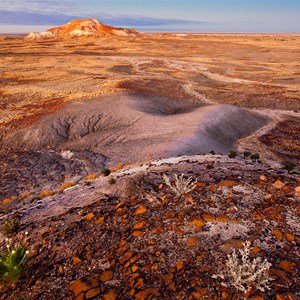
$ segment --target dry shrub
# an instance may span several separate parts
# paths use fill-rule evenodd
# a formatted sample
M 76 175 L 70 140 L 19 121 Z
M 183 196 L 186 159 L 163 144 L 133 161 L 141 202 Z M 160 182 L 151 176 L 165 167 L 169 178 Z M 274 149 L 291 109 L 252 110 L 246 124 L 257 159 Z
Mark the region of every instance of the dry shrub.
M 55 191 L 51 190 L 44 190 L 46 191 L 42 191 L 39 195 L 40 200 L 41 199 L 49 196 L 53 196 L 55 193 Z
M 97 177 L 97 173 L 92 173 L 84 177 L 84 180 L 95 180 Z
M 65 182 L 58 187 L 62 190 L 64 190 L 75 185 L 75 183 L 73 182 Z

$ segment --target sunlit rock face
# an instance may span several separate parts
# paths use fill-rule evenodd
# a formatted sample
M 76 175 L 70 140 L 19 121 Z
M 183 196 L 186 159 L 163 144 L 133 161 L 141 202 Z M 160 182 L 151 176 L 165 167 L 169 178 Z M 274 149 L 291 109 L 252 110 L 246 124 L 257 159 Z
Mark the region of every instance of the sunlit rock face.
M 35 40 L 36 39 L 56 38 L 79 37 L 88 37 L 86 36 L 95 37 L 118 36 L 123 37 L 136 37 L 139 33 L 135 30 L 121 28 L 117 28 L 110 26 L 105 25 L 101 23 L 95 19 L 85 19 L 83 20 L 74 20 L 64 25 L 57 27 L 51 28 L 45 31 L 40 33 L 34 32 L 30 33 L 26 38 Z

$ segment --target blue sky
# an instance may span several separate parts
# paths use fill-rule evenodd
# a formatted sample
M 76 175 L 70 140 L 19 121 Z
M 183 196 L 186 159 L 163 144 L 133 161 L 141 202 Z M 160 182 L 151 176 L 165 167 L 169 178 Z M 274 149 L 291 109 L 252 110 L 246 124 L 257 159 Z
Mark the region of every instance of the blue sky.
M 172 0 L 87 0 L 83 1 L 75 0 L 0 0 L 0 33 L 11 33 L 35 31 L 41 31 L 49 27 L 63 24 L 75 18 L 84 18 L 89 17 L 96 18 L 105 24 L 117 26 L 132 27 L 142 31 L 164 31 L 187 32 L 300 32 L 300 0 Z

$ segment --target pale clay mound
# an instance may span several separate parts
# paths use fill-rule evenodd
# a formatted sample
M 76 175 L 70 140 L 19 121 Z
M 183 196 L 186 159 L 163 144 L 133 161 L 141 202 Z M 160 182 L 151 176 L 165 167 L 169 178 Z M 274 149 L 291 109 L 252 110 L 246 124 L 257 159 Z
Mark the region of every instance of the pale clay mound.
M 61 111 L 45 116 L 37 123 L 28 127 L 9 133 L 2 139 L 1 144 L 2 148 L 25 149 L 32 150 L 48 148 L 60 151 L 68 150 L 73 151 L 89 151 L 103 155 L 111 161 L 143 161 L 148 159 L 181 155 L 193 155 L 214 151 L 218 153 L 227 153 L 239 138 L 245 136 L 258 129 L 266 123 L 266 118 L 254 114 L 232 105 L 221 105 L 201 106 L 191 103 L 181 102 L 152 97 L 146 97 L 142 95 L 119 94 L 83 102 L 76 102 L 69 104 Z
M 25 38 L 34 40 L 37 39 L 42 39 L 72 37 L 83 37 L 81 36 L 90 37 L 103 37 L 108 36 L 131 37 L 136 37 L 139 33 L 134 30 L 121 28 L 117 28 L 105 25 L 101 23 L 95 19 L 85 19 L 83 20 L 74 20 L 64 25 L 46 30 L 46 31 L 38 33 L 39 32 L 32 32 Z

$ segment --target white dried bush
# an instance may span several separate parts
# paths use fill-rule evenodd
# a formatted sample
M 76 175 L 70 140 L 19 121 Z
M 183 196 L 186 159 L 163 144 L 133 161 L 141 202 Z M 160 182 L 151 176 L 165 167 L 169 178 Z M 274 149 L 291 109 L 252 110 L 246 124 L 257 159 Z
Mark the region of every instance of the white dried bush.
M 236 250 L 234 249 L 232 253 L 227 256 L 226 267 L 218 274 L 211 276 L 214 278 L 220 278 L 224 280 L 222 284 L 227 287 L 232 287 L 241 292 L 246 293 L 254 288 L 263 292 L 270 289 L 270 284 L 273 279 L 269 277 L 269 271 L 271 264 L 267 260 L 263 260 L 259 257 L 250 260 L 250 243 L 246 242 L 243 248 Z
M 192 177 L 186 178 L 184 176 L 184 174 L 177 176 L 177 174 L 175 174 L 175 185 L 172 185 L 170 181 L 170 178 L 164 174 L 163 177 L 167 186 L 175 193 L 179 195 L 184 195 L 182 194 L 188 193 L 195 189 L 197 181 L 198 180 L 194 180 Z

